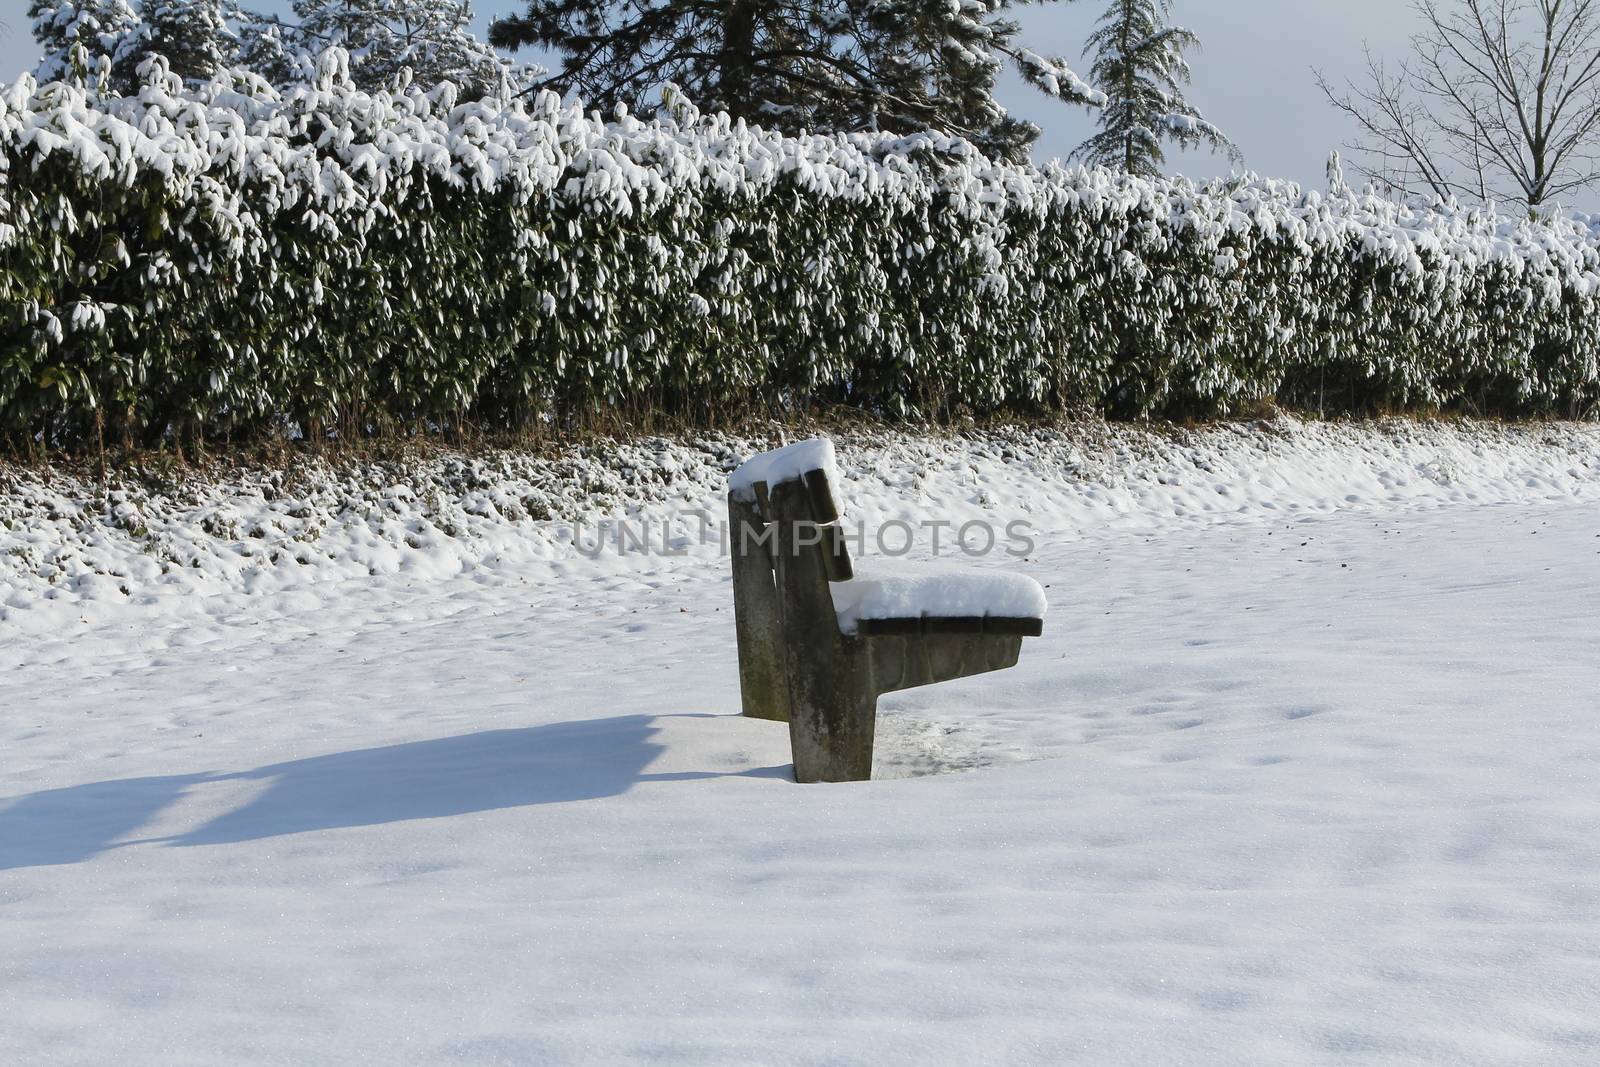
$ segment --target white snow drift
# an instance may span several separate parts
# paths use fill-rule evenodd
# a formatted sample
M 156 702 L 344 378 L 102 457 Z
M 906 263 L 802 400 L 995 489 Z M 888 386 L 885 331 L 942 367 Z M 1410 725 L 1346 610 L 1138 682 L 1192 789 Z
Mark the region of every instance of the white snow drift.
M 713 507 L 750 442 L 638 443 L 563 458 L 314 471 L 296 488 L 257 474 L 103 501 L 91 485 L 11 477 L 3 528 L 8 605 L 0 637 L 0 1061 L 8 1063 L 954 1063 L 1593 1064 L 1600 1053 L 1593 991 L 1600 986 L 1600 665 L 1600 469 L 1591 428 L 1276 425 L 1163 436 L 1119 429 L 918 439 L 841 436 L 848 511 L 881 519 L 1025 513 L 1040 530 L 1036 552 L 971 565 L 1038 579 L 1051 603 L 1047 626 L 1014 669 L 884 699 L 875 782 L 806 788 L 790 782 L 785 727 L 740 718 L 727 564 L 715 551 L 588 558 L 561 543 L 574 517 Z M 188 561 L 164 573 L 152 542 Z

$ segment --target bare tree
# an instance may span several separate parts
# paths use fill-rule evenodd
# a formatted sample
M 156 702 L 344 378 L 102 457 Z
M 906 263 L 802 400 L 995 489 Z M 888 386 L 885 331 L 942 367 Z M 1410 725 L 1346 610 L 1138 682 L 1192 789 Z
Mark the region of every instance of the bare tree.
M 1361 132 L 1350 147 L 1361 173 L 1399 192 L 1515 201 L 1535 211 L 1600 181 L 1600 0 L 1413 0 L 1423 27 L 1410 38 L 1411 54 L 1392 69 L 1368 50 L 1366 79 L 1336 89 L 1320 71 L 1317 82 L 1331 103 L 1354 120 Z

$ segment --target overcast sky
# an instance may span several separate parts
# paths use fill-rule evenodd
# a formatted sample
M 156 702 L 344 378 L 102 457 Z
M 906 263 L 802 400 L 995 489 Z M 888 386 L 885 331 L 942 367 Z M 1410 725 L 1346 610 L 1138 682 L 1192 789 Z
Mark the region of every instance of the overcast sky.
M 1370 40 L 1380 54 L 1399 55 L 1415 23 L 1408 3 L 1396 0 L 1175 0 L 1175 20 L 1200 34 L 1204 51 L 1191 57 L 1196 76 L 1190 100 L 1241 146 L 1248 168 L 1271 176 L 1295 179 L 1321 188 L 1328 151 L 1347 138 L 1349 131 L 1315 88 L 1311 67 L 1316 66 L 1339 78 L 1360 70 L 1362 40 Z M 1041 159 L 1066 154 L 1093 130 L 1086 112 L 1048 100 L 1013 78 L 1002 86 L 1002 99 L 1014 112 L 1038 123 L 1045 131 L 1035 153 Z M 1076 58 L 1105 0 L 1075 0 L 1022 10 L 1026 42 L 1037 51 Z M 22 0 L 0 0 L 0 17 L 10 29 L 0 44 L 0 70 L 6 78 L 32 67 L 37 53 L 27 29 Z M 1173 167 L 1198 178 L 1228 171 L 1228 163 L 1219 157 L 1204 154 L 1173 159 Z M 480 23 L 516 7 L 514 0 L 477 0 Z M 246 0 L 245 6 L 284 10 L 288 0 Z

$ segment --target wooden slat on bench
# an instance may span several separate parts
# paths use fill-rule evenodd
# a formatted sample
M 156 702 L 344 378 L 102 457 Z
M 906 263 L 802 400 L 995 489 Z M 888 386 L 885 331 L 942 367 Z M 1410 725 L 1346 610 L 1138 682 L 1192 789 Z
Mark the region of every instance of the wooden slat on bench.
M 840 516 L 825 474 L 821 471 L 811 471 L 803 479 L 814 523 L 823 527 L 821 544 L 824 564 L 829 582 L 841 582 L 853 579 L 854 571 L 843 529 L 825 524 L 837 522 Z M 755 484 L 756 509 L 763 522 L 771 522 L 770 487 L 764 481 Z
M 982 634 L 984 625 L 984 618 L 980 616 L 969 617 L 955 616 L 926 616 L 922 618 L 924 634 Z
M 991 617 L 984 618 L 984 633 L 1031 637 L 1042 636 L 1042 619 L 1027 617 Z
M 757 482 L 754 487 L 756 499 L 756 509 L 763 523 L 771 523 L 771 509 L 769 489 L 765 482 Z
M 853 579 L 854 572 L 843 530 L 837 526 L 824 527 L 822 544 L 824 565 L 829 582 L 843 582 Z
M 862 619 L 858 621 L 858 633 L 864 636 L 903 636 L 916 635 L 923 632 L 923 620 L 919 618 L 896 618 L 892 619 Z
M 921 634 L 991 634 L 1013 636 L 1037 637 L 1042 635 L 1042 620 L 1037 618 L 1015 617 L 951 617 L 864 619 L 858 620 L 858 633 L 864 636 L 903 636 Z
M 821 524 L 833 523 L 841 517 L 841 512 L 825 471 L 813 470 L 803 474 L 803 481 L 810 501 L 812 518 L 814 522 Z

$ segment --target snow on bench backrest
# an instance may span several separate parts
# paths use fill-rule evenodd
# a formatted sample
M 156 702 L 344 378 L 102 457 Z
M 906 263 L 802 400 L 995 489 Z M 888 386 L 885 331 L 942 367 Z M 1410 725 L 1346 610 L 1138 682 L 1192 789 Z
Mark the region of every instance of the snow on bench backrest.
M 831 489 L 839 485 L 838 474 L 833 443 L 828 438 L 817 438 L 795 443 L 754 456 L 738 467 L 730 477 L 730 489 L 740 500 L 756 500 L 756 485 L 764 483 L 770 487 L 786 481 L 801 479 L 811 471 L 822 471 Z
M 807 514 L 792 517 L 806 519 L 824 528 L 820 542 L 813 539 L 810 544 L 819 546 L 829 581 L 846 581 L 853 576 L 853 567 L 845 543 L 836 524 L 841 515 L 838 490 L 839 478 L 833 443 L 824 437 L 792 444 L 752 457 L 735 470 L 730 477 L 730 496 L 762 514 L 763 521 L 773 521 L 769 500 L 773 490 L 788 482 L 801 482 L 808 505 Z

